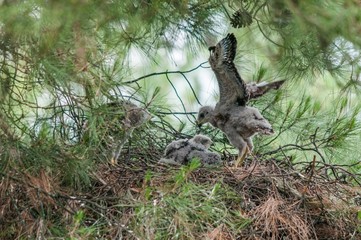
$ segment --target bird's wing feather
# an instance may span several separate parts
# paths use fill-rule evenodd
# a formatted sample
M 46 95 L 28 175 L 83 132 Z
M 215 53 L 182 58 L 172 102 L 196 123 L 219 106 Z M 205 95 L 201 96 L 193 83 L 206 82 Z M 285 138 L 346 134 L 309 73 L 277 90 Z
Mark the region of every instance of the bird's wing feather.
M 238 72 L 233 62 L 235 57 L 237 45 L 237 40 L 233 34 L 228 34 L 225 38 L 220 41 L 215 47 L 210 48 L 211 54 L 209 61 L 210 65 L 216 76 L 218 82 L 220 93 L 220 99 L 216 107 L 217 108 L 221 108 L 231 106 L 244 106 L 248 100 L 249 96 L 246 85 L 241 77 Z
M 250 99 L 257 98 L 264 95 L 266 93 L 272 89 L 274 89 L 276 90 L 280 88 L 285 81 L 286 80 L 278 80 L 280 81 L 268 82 L 270 83 L 265 82 L 257 83 L 251 83 L 247 84 L 247 89 L 249 93 L 249 97 Z

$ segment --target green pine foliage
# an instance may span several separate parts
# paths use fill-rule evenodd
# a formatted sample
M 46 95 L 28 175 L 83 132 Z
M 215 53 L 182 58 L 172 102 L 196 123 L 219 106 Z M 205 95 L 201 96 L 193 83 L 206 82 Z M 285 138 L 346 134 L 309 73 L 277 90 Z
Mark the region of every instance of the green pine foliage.
M 251 222 L 234 209 L 224 204 L 226 202 L 232 203 L 233 207 L 237 208 L 242 201 L 232 189 L 227 189 L 227 187 L 220 183 L 203 185 L 192 182 L 187 175 L 197 168 L 197 162 L 191 162 L 190 167 L 184 167 L 176 174 L 174 179 L 170 179 L 169 182 L 160 188 L 149 188 L 145 193 L 144 200 L 136 205 L 134 222 L 131 223 L 131 228 L 135 230 L 135 234 L 140 237 L 146 239 L 161 239 L 168 238 L 170 234 L 178 239 L 199 239 L 206 236 L 205 234 L 221 224 L 236 232 Z M 171 191 L 167 190 L 171 187 Z
M 225 159 L 233 158 L 235 151 L 221 131 L 208 127 L 199 130 L 195 126 L 196 110 L 207 102 L 201 93 L 207 83 L 202 75 L 202 71 L 211 71 L 207 62 L 209 45 L 213 45 L 228 32 L 234 32 L 238 40 L 237 66 L 244 80 L 256 82 L 286 79 L 286 84 L 281 88 L 249 103 L 258 108 L 273 126 L 277 134 L 267 137 L 255 137 L 255 157 L 262 160 L 290 161 L 296 167 L 316 159 L 319 166 L 337 165 L 343 167 L 345 172 L 361 176 L 359 143 L 361 139 L 360 110 L 360 57 L 361 3 L 355 0 L 273 0 L 251 1 L 186 0 L 176 1 L 151 0 L 93 1 L 82 0 L 16 1 L 0 0 L 0 172 L 1 178 L 0 191 L 9 197 L 14 193 L 7 181 L 27 182 L 28 177 L 43 172 L 53 181 L 55 191 L 72 195 L 94 190 L 95 172 L 103 164 L 108 164 L 114 145 L 127 134 L 121 126 L 125 111 L 116 104 L 128 99 L 152 113 L 152 119 L 134 131 L 123 149 L 120 161 L 126 162 L 134 172 L 140 172 L 160 159 L 167 144 L 176 139 L 193 137 L 198 132 L 209 135 L 215 143 L 210 150 L 220 152 Z M 234 209 L 242 202 L 240 197 L 223 182 L 200 184 L 188 180 L 191 172 L 199 167 L 194 161 L 190 166 L 182 167 L 178 172 L 170 171 L 174 178 L 163 185 L 155 187 L 142 186 L 141 196 L 136 198 L 129 195 L 119 197 L 119 206 L 128 204 L 130 209 L 118 207 L 117 213 L 133 215 L 128 219 L 121 219 L 128 223 L 127 235 L 147 239 L 163 239 L 168 238 L 185 239 L 202 238 L 221 223 L 234 236 L 251 222 Z M 25 213 L 46 222 L 42 237 L 67 237 L 71 239 L 102 236 L 108 223 L 106 218 L 88 223 L 88 211 L 67 209 L 71 217 L 35 214 L 29 211 L 40 211 L 36 206 Z M 21 238 L 25 236 L 37 237 L 34 225 L 16 232 L 17 226 L 7 222 L 6 231 L 0 227 L 0 238 Z M 179 65 L 174 58 L 178 50 L 186 60 Z M 24 187 L 39 190 L 43 186 L 32 183 Z M 60 194 L 53 196 L 47 188 L 46 193 L 57 200 L 66 198 Z M 352 184 L 361 184 L 357 177 L 348 180 Z M 326 172 L 330 178 L 338 179 L 338 174 Z M 140 169 L 134 162 L 144 162 L 144 169 Z M 29 203 L 24 205 L 26 210 L 32 203 L 32 198 L 27 196 Z M 149 172 L 149 179 L 144 180 L 145 184 L 153 179 Z M 206 100 L 217 98 L 216 94 Z

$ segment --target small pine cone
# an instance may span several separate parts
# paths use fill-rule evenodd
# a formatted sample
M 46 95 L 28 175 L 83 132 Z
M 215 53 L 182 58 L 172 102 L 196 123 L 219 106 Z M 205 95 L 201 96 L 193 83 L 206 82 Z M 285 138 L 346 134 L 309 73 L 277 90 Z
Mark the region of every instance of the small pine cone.
M 239 28 L 248 26 L 253 22 L 252 17 L 248 11 L 244 10 L 239 9 L 239 10 L 235 12 L 232 16 L 231 21 L 231 25 L 235 28 Z

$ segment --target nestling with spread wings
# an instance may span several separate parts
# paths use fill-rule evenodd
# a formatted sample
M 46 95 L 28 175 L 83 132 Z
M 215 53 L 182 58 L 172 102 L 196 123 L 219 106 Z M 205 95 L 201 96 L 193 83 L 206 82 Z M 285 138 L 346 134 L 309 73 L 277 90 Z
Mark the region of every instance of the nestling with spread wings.
M 271 89 L 276 89 L 283 84 L 284 81 L 274 82 L 268 85 L 266 84 L 258 88 L 256 84 L 251 84 L 247 86 L 239 74 L 233 62 L 236 54 L 237 44 L 237 40 L 233 34 L 229 34 L 214 47 L 210 47 L 211 54 L 209 58 L 210 65 L 216 76 L 220 93 L 220 98 L 215 107 L 207 106 L 201 107 L 198 113 L 197 124 L 200 126 L 207 122 L 223 131 L 232 145 L 239 150 L 236 166 L 242 163 L 248 151 L 253 151 L 252 137 L 258 133 L 267 134 L 272 134 L 273 130 L 270 124 L 260 113 L 256 108 L 246 106 L 249 99 L 258 97 Z

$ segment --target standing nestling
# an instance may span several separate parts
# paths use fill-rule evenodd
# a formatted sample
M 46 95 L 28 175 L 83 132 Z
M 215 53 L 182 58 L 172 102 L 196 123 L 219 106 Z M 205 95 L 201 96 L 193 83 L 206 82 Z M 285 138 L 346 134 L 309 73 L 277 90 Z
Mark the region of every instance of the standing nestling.
M 272 126 L 261 114 L 256 108 L 246 106 L 249 99 L 258 97 L 271 89 L 276 89 L 283 84 L 284 80 L 262 85 L 252 84 L 247 85 L 240 76 L 233 62 L 236 54 L 237 44 L 237 40 L 233 34 L 229 34 L 214 47 L 210 47 L 211 54 L 209 58 L 209 62 L 214 73 L 215 73 L 219 88 L 220 94 L 220 98 L 215 107 L 207 106 L 201 107 L 198 113 L 197 124 L 200 126 L 205 123 L 209 123 L 215 127 L 219 128 L 227 137 L 231 144 L 239 150 L 236 166 L 241 165 L 248 152 L 253 150 L 252 138 L 255 134 L 259 133 L 268 135 L 273 133 Z

